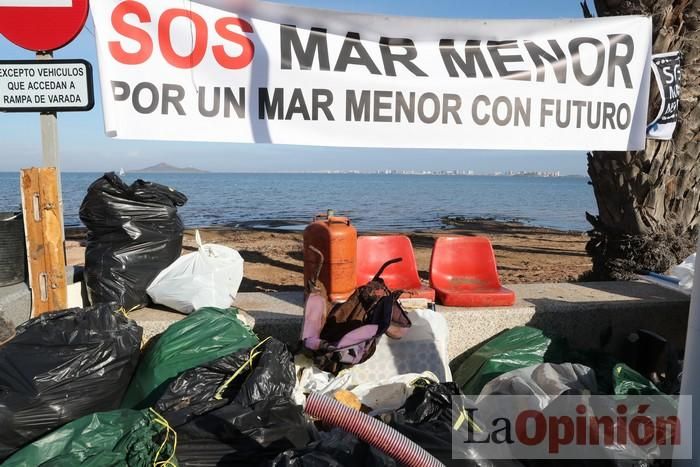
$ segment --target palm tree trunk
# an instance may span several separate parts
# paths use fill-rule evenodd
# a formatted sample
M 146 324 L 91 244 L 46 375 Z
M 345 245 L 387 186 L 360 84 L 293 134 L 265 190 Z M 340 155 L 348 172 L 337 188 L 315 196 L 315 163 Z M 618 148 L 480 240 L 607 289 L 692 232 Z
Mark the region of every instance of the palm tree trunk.
M 672 141 L 647 140 L 646 150 L 633 152 L 593 152 L 588 154 L 588 170 L 599 210 L 598 216 L 586 215 L 592 225 L 587 250 L 593 261 L 593 276 L 597 278 L 629 278 L 632 274 L 643 270 L 662 272 L 694 251 L 700 219 L 700 104 L 700 0 L 595 0 L 595 6 L 599 16 L 639 14 L 653 15 L 653 53 L 659 53 L 680 50 L 682 54 L 681 97 L 678 122 Z M 660 104 L 660 95 L 653 84 L 649 111 L 650 119 L 657 114 Z

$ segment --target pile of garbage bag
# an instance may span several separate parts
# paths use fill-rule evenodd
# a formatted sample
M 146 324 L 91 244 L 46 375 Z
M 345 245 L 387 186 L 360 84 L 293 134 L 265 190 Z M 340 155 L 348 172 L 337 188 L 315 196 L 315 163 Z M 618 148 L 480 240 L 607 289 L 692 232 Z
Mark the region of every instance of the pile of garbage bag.
M 175 323 L 141 349 L 142 329 L 116 304 L 102 304 L 92 308 L 63 310 L 43 315 L 18 327 L 14 338 L 0 348 L 0 455 L 7 466 L 35 466 L 224 467 L 400 466 L 538 467 L 547 461 L 514 459 L 506 444 L 498 456 L 510 460 L 489 460 L 478 442 L 455 447 L 454 436 L 467 436 L 476 426 L 485 437 L 491 428 L 482 421 L 502 408 L 487 405 L 488 398 L 499 395 L 537 396 L 542 408 L 554 407 L 560 396 L 598 394 L 667 396 L 642 370 L 608 355 L 572 350 L 565 340 L 525 326 L 510 329 L 448 363 L 447 358 L 447 327 L 443 316 L 432 310 L 408 311 L 413 325 L 401 339 L 379 338 L 375 354 L 362 363 L 336 373 L 323 371 L 302 351 L 295 355 L 287 345 L 271 337 L 260 339 L 242 320 L 237 309 L 200 308 Z M 621 460 L 617 455 L 628 447 L 615 444 L 608 447 L 610 456 L 596 465 L 633 466 L 651 465 L 649 460 Z M 411 343 L 431 356 L 417 359 L 410 349 Z M 653 453 L 637 450 L 629 455 L 653 459 Z M 466 409 L 480 409 L 479 416 L 465 417 Z M 376 372 L 373 378 L 368 377 L 367 367 Z M 602 410 L 612 415 L 612 405 Z
M 79 215 L 87 230 L 84 277 L 88 298 L 92 304 L 115 302 L 129 312 L 147 305 L 152 301 L 186 314 L 203 307 L 229 308 L 232 304 L 243 278 L 243 259 L 237 251 L 226 246 L 202 243 L 199 231 L 194 231 L 198 251 L 181 256 L 184 226 L 177 209 L 188 201 L 185 195 L 167 186 L 139 179 L 129 185 L 114 173 L 106 173 L 91 184 L 81 205 Z

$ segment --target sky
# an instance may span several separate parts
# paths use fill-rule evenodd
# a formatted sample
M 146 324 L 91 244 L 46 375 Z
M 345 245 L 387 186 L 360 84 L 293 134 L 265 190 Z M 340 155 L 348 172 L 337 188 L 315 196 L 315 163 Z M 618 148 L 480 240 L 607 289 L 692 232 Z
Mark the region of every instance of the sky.
M 586 174 L 586 157 L 585 152 L 453 150 L 342 148 L 254 144 L 136 141 L 110 139 L 104 133 L 93 24 L 90 17 L 87 25 L 75 41 L 55 53 L 54 57 L 69 59 L 83 58 L 92 63 L 95 69 L 96 105 L 91 111 L 60 113 L 58 117 L 60 166 L 62 171 L 102 171 L 140 168 L 163 162 L 178 166 L 193 166 L 205 170 L 225 172 L 350 170 L 370 171 L 388 169 L 423 170 L 473 170 L 479 173 L 512 170 L 540 171 L 557 170 L 565 174 Z M 277 0 L 278 3 L 337 10 L 410 16 L 489 19 L 534 18 L 581 18 L 579 0 L 348 0 Z M 0 113 L 0 171 L 15 171 L 23 167 L 41 165 L 41 145 L 38 113 Z M 0 36 L 0 60 L 34 58 L 33 52 L 21 49 Z

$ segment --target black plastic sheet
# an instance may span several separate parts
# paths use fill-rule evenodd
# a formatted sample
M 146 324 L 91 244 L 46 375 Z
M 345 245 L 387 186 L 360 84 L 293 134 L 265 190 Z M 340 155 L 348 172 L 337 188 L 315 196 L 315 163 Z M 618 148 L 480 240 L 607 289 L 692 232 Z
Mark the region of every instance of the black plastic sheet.
M 18 327 L 14 338 L 0 348 L 0 459 L 4 459 L 17 449 L 65 423 L 95 412 L 112 410 L 118 407 L 138 361 L 142 330 L 136 323 L 115 310 L 115 306 L 103 304 L 92 308 L 65 310 L 44 314 Z
M 336 428 L 329 432 L 320 432 L 318 440 L 301 449 L 285 451 L 277 456 L 273 461 L 268 464 L 269 467 L 353 467 L 357 466 L 368 467 L 397 467 L 396 461 L 379 450 L 360 440 L 355 436 L 341 429 Z
M 129 310 L 147 305 L 149 300 L 146 290 L 151 281 L 164 269 L 180 256 L 182 245 L 183 224 L 177 213 L 177 207 L 185 204 L 188 199 L 185 195 L 169 187 L 155 183 L 138 180 L 129 186 L 113 173 L 107 173 L 91 184 L 80 208 L 79 216 L 88 229 L 85 259 L 85 280 L 91 304 L 115 302 Z
M 398 431 L 425 449 L 442 462 L 448 467 L 522 467 L 521 463 L 516 460 L 494 460 L 482 459 L 478 452 L 478 445 L 464 448 L 465 459 L 453 459 L 453 449 L 452 438 L 454 407 L 452 403 L 452 396 L 462 396 L 461 392 L 455 383 L 435 383 L 425 380 L 416 383 L 416 388 L 402 408 L 392 413 L 383 415 L 382 419 Z

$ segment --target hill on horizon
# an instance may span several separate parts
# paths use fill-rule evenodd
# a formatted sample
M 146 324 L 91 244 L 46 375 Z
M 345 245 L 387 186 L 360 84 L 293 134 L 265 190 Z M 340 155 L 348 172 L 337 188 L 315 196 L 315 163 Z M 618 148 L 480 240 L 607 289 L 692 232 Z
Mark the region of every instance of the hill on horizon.
M 127 172 L 134 173 L 208 173 L 208 171 L 195 168 L 191 167 L 187 167 L 183 168 L 170 165 L 166 163 L 161 163 L 148 167 L 140 169 L 130 170 Z

